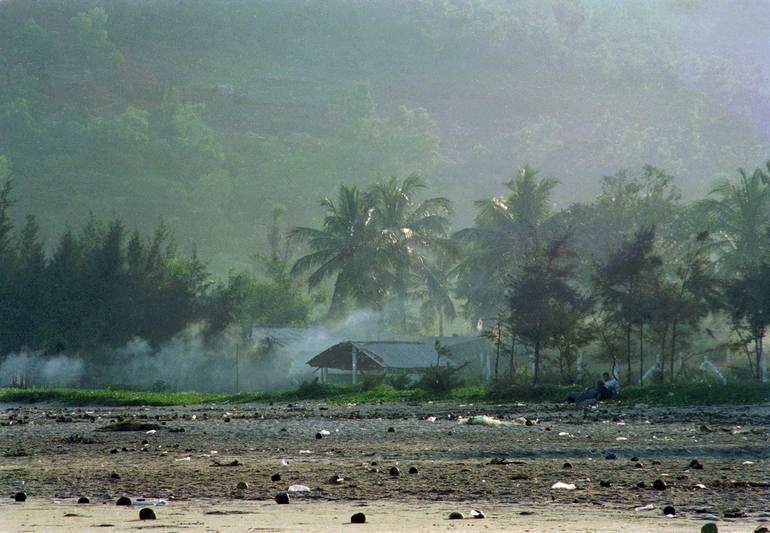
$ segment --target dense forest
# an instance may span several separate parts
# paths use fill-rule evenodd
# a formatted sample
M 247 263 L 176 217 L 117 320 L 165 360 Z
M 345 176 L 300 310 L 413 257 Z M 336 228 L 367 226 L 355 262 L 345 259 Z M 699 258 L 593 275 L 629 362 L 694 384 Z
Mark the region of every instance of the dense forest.
M 251 254 L 269 248 L 263 233 L 275 207 L 288 206 L 291 226 L 321 222 L 318 200 L 343 182 L 365 187 L 384 176 L 418 174 L 455 203 L 457 224 L 468 225 L 473 220 L 472 200 L 490 196 L 524 161 L 562 181 L 553 198 L 561 207 L 598 195 L 601 177 L 651 164 L 675 176 L 687 199 L 705 196 L 713 180 L 733 174 L 737 167 L 762 165 L 770 144 L 766 43 L 762 29 L 770 18 L 770 8 L 764 4 L 678 0 L 611 5 L 599 0 L 498 1 L 440 0 L 362 4 L 346 0 L 323 2 L 233 0 L 223 4 L 205 1 L 125 0 L 18 1 L 0 2 L 0 155 L 5 155 L 15 179 L 18 224 L 27 213 L 35 213 L 50 245 L 68 226 L 77 226 L 93 212 L 98 219 L 122 218 L 150 233 L 161 217 L 187 253 L 195 246 L 217 274 L 253 265 Z
M 393 334 L 440 334 L 472 331 L 489 336 L 505 360 L 495 374 L 574 382 L 583 358 L 619 366 L 626 381 L 686 379 L 704 357 L 732 353 L 728 370 L 741 380 L 763 377 L 763 341 L 770 314 L 770 99 L 761 32 L 746 31 L 770 19 L 770 6 L 689 0 L 611 5 L 597 0 L 504 1 L 444 0 L 392 3 L 250 1 L 74 0 L 0 2 L 0 355 L 27 349 L 99 358 L 138 337 L 156 347 L 192 323 L 204 324 L 204 337 L 214 339 L 231 325 L 332 323 L 361 308 L 375 311 L 382 329 Z

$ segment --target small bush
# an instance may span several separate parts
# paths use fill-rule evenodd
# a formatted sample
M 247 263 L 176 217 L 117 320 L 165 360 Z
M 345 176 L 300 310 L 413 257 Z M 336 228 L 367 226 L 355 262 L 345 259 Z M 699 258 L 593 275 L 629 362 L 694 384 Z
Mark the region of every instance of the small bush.
M 361 389 L 367 391 L 373 389 L 385 383 L 386 381 L 386 376 L 381 373 L 376 373 L 372 374 L 364 374 L 361 384 Z
M 305 399 L 320 399 L 329 398 L 348 393 L 352 390 L 349 386 L 341 385 L 319 383 L 318 377 L 311 382 L 303 381 L 295 391 L 287 391 L 282 395 L 288 399 L 292 398 Z
M 386 377 L 386 383 L 396 390 L 406 390 L 412 388 L 413 384 L 411 378 L 406 374 L 393 374 Z
M 449 367 L 431 366 L 420 378 L 415 385 L 418 388 L 430 393 L 447 393 L 453 389 L 461 387 L 464 382 L 457 376 L 457 372 L 463 367 Z
M 152 383 L 147 390 L 151 392 L 169 392 L 173 391 L 173 386 L 165 381 L 159 379 Z

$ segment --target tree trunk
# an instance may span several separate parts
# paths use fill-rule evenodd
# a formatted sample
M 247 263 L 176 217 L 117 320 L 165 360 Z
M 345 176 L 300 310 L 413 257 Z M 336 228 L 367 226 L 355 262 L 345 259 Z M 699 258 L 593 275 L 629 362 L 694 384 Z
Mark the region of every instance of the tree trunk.
M 511 355 L 510 358 L 511 380 L 512 381 L 514 380 L 516 371 L 515 358 L 515 343 L 516 339 L 515 335 L 512 335 Z
M 632 374 L 631 351 L 631 326 L 629 323 L 626 327 L 626 331 L 627 365 L 627 383 L 631 384 L 633 381 Z
M 665 353 L 665 349 L 668 331 L 668 327 L 667 326 L 663 333 L 660 344 L 660 367 L 659 371 L 658 382 L 661 383 L 664 381 L 666 361 Z
M 538 384 L 540 377 L 540 345 L 537 341 L 534 346 L 534 369 L 533 384 Z
M 676 350 L 677 328 L 677 322 L 674 322 L 672 326 L 671 351 L 670 377 L 670 382 L 673 383 L 675 375 L 675 358 Z
M 439 327 L 439 337 L 443 337 L 444 335 L 443 313 L 440 309 L 438 313 Z
M 643 387 L 644 383 L 644 357 L 643 334 L 643 323 L 640 323 L 639 329 L 640 355 L 640 378 L 639 382 Z
M 501 328 L 499 322 L 497 328 L 496 348 L 495 371 L 494 375 L 495 377 L 495 381 L 497 384 L 499 377 L 499 371 L 500 349 L 502 340 L 500 334 Z
M 757 382 L 761 384 L 761 365 L 762 343 L 762 336 L 763 336 L 761 332 L 756 332 L 754 341 L 755 347 L 755 361 Z

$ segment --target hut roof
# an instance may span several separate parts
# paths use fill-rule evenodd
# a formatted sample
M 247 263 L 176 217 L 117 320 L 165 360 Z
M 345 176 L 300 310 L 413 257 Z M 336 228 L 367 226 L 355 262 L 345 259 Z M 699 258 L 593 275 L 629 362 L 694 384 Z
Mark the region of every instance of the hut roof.
M 435 365 L 446 366 L 451 365 L 450 361 L 436 352 L 435 347 L 431 344 L 420 342 L 390 341 L 346 341 L 332 346 L 312 358 L 307 364 L 314 367 L 322 367 L 343 370 L 352 370 L 352 349 L 356 349 L 358 354 L 357 367 L 362 370 L 372 370 L 391 369 L 421 371 Z

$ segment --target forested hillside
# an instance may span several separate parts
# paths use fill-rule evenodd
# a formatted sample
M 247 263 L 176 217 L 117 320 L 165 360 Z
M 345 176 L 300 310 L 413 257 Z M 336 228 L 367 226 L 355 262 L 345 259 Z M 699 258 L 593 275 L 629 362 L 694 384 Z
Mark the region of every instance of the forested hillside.
M 496 194 L 520 165 L 527 162 L 562 181 L 554 200 L 562 206 L 597 195 L 602 177 L 649 163 L 668 172 L 690 198 L 702 196 L 716 177 L 763 164 L 770 152 L 770 90 L 766 42 L 770 9 L 767 4 L 688 0 L 613 4 L 595 0 L 360 2 L 349 0 L 318 1 L 90 0 L 0 2 L 0 153 L 14 182 L 14 217 L 20 224 L 26 214 L 35 214 L 50 244 L 69 226 L 79 229 L 92 211 L 97 218 L 117 217 L 147 233 L 162 219 L 187 253 L 194 246 L 217 273 L 250 264 L 253 253 L 267 248 L 267 231 L 275 205 L 285 205 L 287 226 L 318 224 L 323 213 L 318 200 L 344 183 L 366 186 L 387 175 L 422 174 L 434 192 L 455 201 L 457 226 L 471 223 L 474 200 Z

